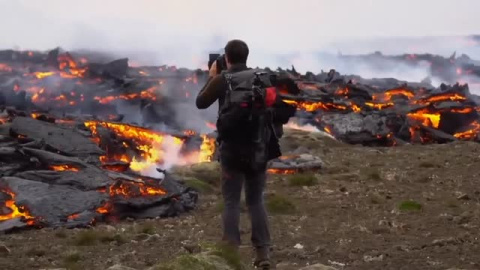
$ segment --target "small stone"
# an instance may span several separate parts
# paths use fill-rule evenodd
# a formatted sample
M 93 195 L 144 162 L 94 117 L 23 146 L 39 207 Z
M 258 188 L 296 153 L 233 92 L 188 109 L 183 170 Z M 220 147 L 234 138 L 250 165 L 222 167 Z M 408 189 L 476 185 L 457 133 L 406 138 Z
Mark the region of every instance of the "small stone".
M 461 193 L 457 195 L 457 199 L 460 200 L 470 200 L 470 196 L 469 198 L 468 194 L 464 193 Z
M 407 252 L 410 251 L 409 247 L 406 245 L 398 245 L 394 247 L 395 249 L 399 251 L 403 251 Z
M 341 192 L 346 192 L 347 191 L 346 187 L 342 187 L 338 190 Z
M 297 268 L 294 266 L 296 265 L 287 262 L 283 262 L 278 264 L 277 263 L 276 268 L 278 270 L 288 270 Z
M 328 249 L 327 246 L 321 245 L 322 246 L 318 246 L 314 249 L 313 253 L 318 253 L 322 254 L 327 252 Z
M 139 234 L 135 236 L 135 240 L 140 241 L 144 241 L 148 239 L 149 239 L 150 235 L 145 233 L 140 233 L 142 234 Z
M 148 238 L 143 241 L 145 242 L 151 242 L 156 241 L 160 239 L 160 235 L 158 234 L 152 234 L 154 235 L 149 235 L 149 237 Z
M 182 247 L 189 253 L 192 254 L 200 253 L 201 251 L 201 246 L 197 244 L 190 243 L 186 243 L 185 245 L 184 243 Z
M 117 264 L 115 265 L 110 267 L 106 270 L 136 270 L 136 269 L 121 265 L 122 264 Z
M 305 247 L 299 243 L 298 243 L 293 247 L 296 249 L 302 249 Z
M 8 255 L 11 253 L 10 249 L 9 249 L 4 245 L 0 245 L 0 256 L 5 255 L 3 256 Z
M 458 216 L 453 217 L 452 221 L 460 225 L 468 223 L 471 219 L 471 215 L 467 212 L 466 212 Z
M 115 232 L 118 230 L 113 226 L 109 225 L 105 225 L 103 226 L 106 231 L 109 232 Z
M 432 245 L 437 246 L 443 246 L 453 244 L 455 244 L 459 241 L 453 237 L 448 237 L 450 238 L 435 239 L 437 240 L 432 241 Z
M 309 154 L 302 154 L 298 157 L 301 159 L 305 161 L 312 161 L 316 160 L 316 157 L 313 156 Z
M 380 220 L 378 224 L 380 226 L 386 226 L 391 227 L 392 225 L 392 223 L 390 221 L 386 220 Z
M 321 264 L 315 264 L 313 265 L 304 267 L 299 269 L 300 270 L 336 270 L 338 269 L 330 266 L 329 266 Z
M 384 255 L 382 254 L 378 256 L 374 256 L 366 255 L 364 256 L 363 259 L 365 262 L 383 261 L 384 257 Z

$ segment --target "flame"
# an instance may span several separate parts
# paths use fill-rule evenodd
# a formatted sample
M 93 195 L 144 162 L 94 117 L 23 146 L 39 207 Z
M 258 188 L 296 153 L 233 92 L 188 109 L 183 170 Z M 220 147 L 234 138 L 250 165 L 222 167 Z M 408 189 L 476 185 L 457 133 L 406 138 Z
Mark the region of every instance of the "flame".
M 15 195 L 14 193 L 7 190 L 0 190 L 0 192 L 3 192 L 8 194 L 11 198 L 11 199 L 6 201 L 5 203 L 5 207 L 11 210 L 11 213 L 3 215 L 0 215 L 0 221 L 3 221 L 15 218 L 23 217 L 22 218 L 26 219 L 28 225 L 33 225 L 34 221 L 34 217 L 30 215 L 29 211 L 24 207 L 22 206 L 17 206 L 15 203 Z
M 212 161 L 213 156 L 215 152 L 215 140 L 216 139 L 207 137 L 207 135 L 202 135 L 203 142 L 200 148 L 199 161 L 200 162 L 208 162 Z
M 58 56 L 59 68 L 61 70 L 60 75 L 61 77 L 66 78 L 70 78 L 84 77 L 86 72 L 87 72 L 87 67 L 80 68 L 75 61 L 71 55 L 67 53 Z
M 111 160 L 117 160 L 130 163 L 130 169 L 137 171 L 141 171 L 146 168 L 153 166 L 158 163 L 163 163 L 164 153 L 160 146 L 161 146 L 164 140 L 165 136 L 164 134 L 143 128 L 131 126 L 126 124 L 113 123 L 103 122 L 90 121 L 85 122 L 85 126 L 91 130 L 93 136 L 98 138 L 99 141 L 97 129 L 97 124 L 111 130 L 118 136 L 123 139 L 131 140 L 135 143 L 137 151 L 140 152 L 141 160 L 134 156 L 131 160 L 126 154 L 104 156 L 99 158 L 103 162 Z M 179 144 L 183 144 L 183 141 L 175 137 L 175 142 Z
M 79 170 L 80 169 L 76 167 L 71 165 L 54 165 L 50 166 L 50 169 L 56 171 L 69 171 L 78 172 Z

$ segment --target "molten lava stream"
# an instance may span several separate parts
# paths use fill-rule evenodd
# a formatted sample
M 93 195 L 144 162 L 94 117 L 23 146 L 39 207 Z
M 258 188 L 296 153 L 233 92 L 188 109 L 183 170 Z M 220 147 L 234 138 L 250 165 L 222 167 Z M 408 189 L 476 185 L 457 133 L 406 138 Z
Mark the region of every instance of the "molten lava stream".
M 454 134 L 454 138 L 455 137 L 459 139 L 475 139 L 480 132 L 480 123 L 477 121 L 475 121 L 469 125 L 468 130 L 462 132 L 458 132 Z
M 393 97 L 398 96 L 403 96 L 410 100 L 414 98 L 416 94 L 412 91 L 407 89 L 397 88 L 399 89 L 391 89 L 386 91 L 382 93 L 377 93 L 372 96 L 373 100 L 376 101 L 380 100 L 381 101 L 387 101 L 387 102 L 391 101 Z
M 439 126 L 440 121 L 441 117 L 440 113 L 436 112 L 430 112 L 429 108 L 425 108 L 423 109 L 415 111 L 417 112 L 408 113 L 407 116 L 412 119 L 421 122 L 423 126 L 438 128 Z
M 163 189 L 159 187 L 149 186 L 143 183 L 127 182 L 118 183 L 113 185 L 109 188 L 109 195 L 112 197 L 116 196 L 120 196 L 128 198 L 136 197 L 164 195 L 168 193 Z
M 128 156 L 124 154 L 118 155 L 107 151 L 107 155 L 100 158 L 101 162 L 104 164 L 109 161 L 123 161 L 129 164 L 129 168 L 133 171 L 149 175 L 157 174 L 156 168 L 159 166 L 186 165 L 194 163 L 211 161 L 215 150 L 215 138 L 210 138 L 205 135 L 202 136 L 203 141 L 198 151 L 183 153 L 181 151 L 185 143 L 185 139 L 176 137 L 140 127 L 133 126 L 126 124 L 104 122 L 90 121 L 85 123 L 85 126 L 91 130 L 94 140 L 97 144 L 101 145 L 100 139 L 97 128 L 99 126 L 106 128 L 113 132 L 120 141 L 124 140 L 129 142 L 125 142 L 120 145 L 125 150 L 134 150 L 137 156 Z M 196 134 L 188 130 L 183 133 L 190 137 Z M 125 153 L 130 151 L 122 151 Z M 113 168 L 116 170 L 121 168 Z
M 297 170 L 295 169 L 275 169 L 271 168 L 273 169 L 269 169 L 268 168 L 267 173 L 272 174 L 279 174 L 288 175 L 297 173 Z
M 460 94 L 456 93 L 444 93 L 442 94 L 434 95 L 427 98 L 422 99 L 414 101 L 415 104 L 422 104 L 427 105 L 431 103 L 449 101 L 464 101 L 468 98 Z
M 138 93 L 122 94 L 114 96 L 97 97 L 99 96 L 94 97 L 94 101 L 95 100 L 102 104 L 107 104 L 119 99 L 126 100 L 138 99 L 140 98 L 145 99 L 149 99 L 153 101 L 157 100 L 157 96 L 156 96 L 155 92 L 157 89 L 156 85 Z
M 294 105 L 296 106 L 298 110 L 304 110 L 308 112 L 313 112 L 319 110 L 328 111 L 335 110 L 339 110 L 344 111 L 348 109 L 346 106 L 331 103 L 317 102 L 300 102 L 293 100 L 288 100 L 284 99 L 283 101 L 288 104 Z M 353 107 L 352 110 L 354 110 Z
M 80 169 L 76 167 L 71 165 L 54 165 L 50 166 L 50 169 L 56 171 L 69 171 L 78 172 L 79 170 Z
M 10 195 L 11 199 L 6 201 L 4 206 L 12 211 L 8 214 L 0 215 L 0 221 L 4 221 L 16 218 L 24 218 L 29 226 L 34 224 L 34 217 L 30 215 L 30 214 L 26 208 L 22 206 L 17 206 L 15 203 L 15 194 L 12 192 L 4 190 L 0 190 L 0 192 L 6 193 Z

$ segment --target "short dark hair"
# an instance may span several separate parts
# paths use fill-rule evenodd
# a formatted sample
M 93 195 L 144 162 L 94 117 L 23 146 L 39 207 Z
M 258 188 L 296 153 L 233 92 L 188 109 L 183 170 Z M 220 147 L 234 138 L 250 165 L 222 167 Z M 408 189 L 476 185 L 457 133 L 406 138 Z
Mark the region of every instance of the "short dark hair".
M 244 41 L 235 39 L 236 40 L 233 40 L 229 41 L 225 47 L 225 53 L 228 58 L 229 62 L 232 64 L 246 64 L 249 53 L 249 49 L 247 45 Z

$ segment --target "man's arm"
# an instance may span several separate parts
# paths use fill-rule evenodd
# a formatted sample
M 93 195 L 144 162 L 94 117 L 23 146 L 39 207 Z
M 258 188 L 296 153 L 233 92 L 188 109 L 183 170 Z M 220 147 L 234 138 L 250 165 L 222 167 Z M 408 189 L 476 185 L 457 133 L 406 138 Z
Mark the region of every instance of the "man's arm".
M 215 76 L 214 78 L 210 77 L 206 84 L 205 85 L 201 90 L 198 95 L 196 99 L 196 105 L 198 109 L 205 109 L 209 107 L 219 98 L 220 94 L 223 89 L 223 85 L 222 76 Z

